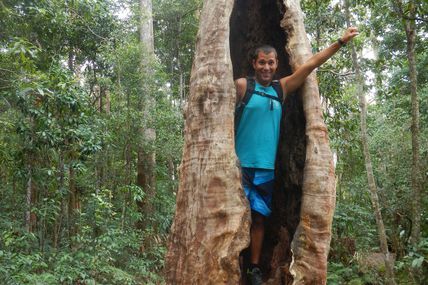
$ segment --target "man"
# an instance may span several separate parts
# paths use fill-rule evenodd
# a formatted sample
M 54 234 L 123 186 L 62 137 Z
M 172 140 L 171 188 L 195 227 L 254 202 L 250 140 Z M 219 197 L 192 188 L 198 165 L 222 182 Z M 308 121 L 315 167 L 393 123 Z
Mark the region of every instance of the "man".
M 243 110 L 235 131 L 236 152 L 241 163 L 243 184 L 246 195 L 250 203 L 252 218 L 252 223 L 250 233 L 251 240 L 250 245 L 250 265 L 248 271 L 252 285 L 262 284 L 262 275 L 259 265 L 260 258 L 264 236 L 264 222 L 271 212 L 271 204 L 273 188 L 275 160 L 279 138 L 280 124 L 282 113 L 282 101 L 274 100 L 278 93 L 272 85 L 274 76 L 278 66 L 277 52 L 272 46 L 262 46 L 255 51 L 252 63 L 255 74 L 254 92 Z M 292 93 L 300 87 L 311 72 L 325 62 L 332 56 L 344 45 L 358 34 L 357 28 L 350 26 L 339 40 L 313 56 L 292 74 L 279 80 L 279 88 L 285 96 Z M 237 93 L 237 104 L 243 99 L 247 90 L 247 78 L 240 78 L 235 81 Z

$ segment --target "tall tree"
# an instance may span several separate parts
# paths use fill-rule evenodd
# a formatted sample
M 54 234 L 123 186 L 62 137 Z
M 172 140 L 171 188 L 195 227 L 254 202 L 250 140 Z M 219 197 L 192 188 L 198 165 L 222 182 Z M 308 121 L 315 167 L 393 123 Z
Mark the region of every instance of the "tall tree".
M 386 271 L 387 284 L 395 284 L 393 260 L 388 250 L 387 239 L 379 202 L 377 191 L 377 186 L 375 180 L 370 152 L 369 153 L 369 148 L 367 128 L 367 104 L 364 89 L 364 78 L 361 71 L 357 56 L 355 45 L 350 42 L 353 67 L 355 71 L 356 83 L 356 94 L 358 95 L 360 108 L 360 125 L 361 141 L 363 148 L 364 159 L 367 177 L 371 200 L 376 220 L 381 250 L 384 255 L 384 259 Z M 351 18 L 348 0 L 344 0 L 344 6 L 347 26 L 351 26 Z
M 251 71 L 246 57 L 248 52 L 261 43 L 271 44 L 281 51 L 287 48 L 287 53 L 279 53 L 279 77 L 290 73 L 311 56 L 311 49 L 305 32 L 300 2 L 295 0 L 279 4 L 275 1 L 243 1 L 220 0 L 216 1 L 205 1 L 201 16 L 196 51 L 190 84 L 190 97 L 186 111 L 185 142 L 177 201 L 177 206 L 166 258 L 167 284 L 238 284 L 240 277 L 238 261 L 241 252 L 249 243 L 249 213 L 243 193 L 234 148 L 233 111 L 235 100 L 235 92 L 232 79 L 248 75 Z M 326 126 L 323 122 L 316 77 L 312 74 L 298 93 L 287 99 L 278 158 L 278 189 L 272 217 L 267 226 L 267 236 L 262 256 L 262 262 L 267 268 L 265 279 L 269 284 L 325 284 L 332 220 L 335 202 L 335 185 L 333 161 Z
M 421 188 L 422 184 L 420 166 L 420 127 L 419 100 L 417 90 L 417 75 L 415 50 L 416 40 L 416 5 L 415 1 L 411 0 L 405 3 L 401 0 L 395 0 L 395 6 L 403 24 L 405 30 L 407 42 L 407 49 L 408 69 L 410 82 L 411 104 L 411 110 L 412 122 L 411 126 L 412 140 L 412 159 L 411 182 L 413 191 L 412 208 L 412 223 L 411 238 L 410 240 L 413 245 L 417 245 L 420 239 L 421 215 Z
M 145 199 L 137 203 L 143 216 L 152 211 L 151 206 L 156 187 L 155 178 L 156 157 L 155 148 L 156 132 L 153 126 L 153 117 L 152 113 L 154 109 L 155 101 L 152 96 L 150 87 L 153 83 L 154 70 L 153 72 L 154 50 L 153 23 L 152 10 L 152 0 L 139 0 L 140 15 L 139 38 L 141 49 L 141 53 L 140 72 L 142 73 L 141 90 L 141 105 L 143 118 L 142 133 L 142 142 L 138 149 L 137 180 L 137 185 L 143 188 L 146 194 Z M 148 223 L 144 222 L 140 225 L 144 227 Z

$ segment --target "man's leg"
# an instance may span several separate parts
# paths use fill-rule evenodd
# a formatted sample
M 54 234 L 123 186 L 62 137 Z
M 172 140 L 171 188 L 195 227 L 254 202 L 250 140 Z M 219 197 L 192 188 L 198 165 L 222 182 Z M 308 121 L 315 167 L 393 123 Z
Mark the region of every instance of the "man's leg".
M 274 174 L 274 170 L 268 170 L 249 168 L 243 168 L 243 184 L 246 195 L 249 201 L 252 212 L 252 223 L 250 231 L 250 235 L 251 239 L 250 244 L 250 250 L 249 267 L 247 273 L 251 285 L 263 285 L 262 274 L 259 264 L 262 251 L 263 242 L 265 229 L 264 226 L 265 217 L 269 216 L 271 212 L 270 207 L 273 189 Z
M 250 263 L 253 265 L 258 265 L 260 261 L 260 257 L 262 249 L 265 228 L 264 230 L 264 220 L 265 220 L 264 216 L 254 211 L 252 211 L 252 223 L 250 232 L 251 238 L 251 245 L 250 243 L 251 252 Z
M 264 220 L 265 220 L 264 216 L 257 212 L 252 211 L 252 223 L 250 231 L 251 240 L 250 243 L 250 259 L 249 272 L 250 276 L 249 279 L 251 285 L 262 285 L 263 281 L 262 280 L 262 273 L 259 264 L 262 250 L 264 235 Z

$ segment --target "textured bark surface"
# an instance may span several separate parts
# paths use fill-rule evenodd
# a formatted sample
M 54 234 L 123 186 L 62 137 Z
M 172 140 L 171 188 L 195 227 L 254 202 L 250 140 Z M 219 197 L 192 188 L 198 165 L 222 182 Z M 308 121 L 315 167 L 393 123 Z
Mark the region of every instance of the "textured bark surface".
M 233 4 L 233 0 L 205 1 L 202 12 L 190 85 L 190 95 L 186 111 L 185 142 L 180 170 L 180 183 L 177 195 L 176 212 L 171 232 L 166 259 L 166 280 L 168 284 L 239 284 L 240 275 L 239 268 L 239 253 L 249 244 L 249 212 L 240 182 L 240 174 L 234 149 L 233 113 L 235 100 L 235 90 L 233 82 L 229 46 L 229 19 Z
M 335 205 L 335 180 L 333 160 L 329 145 L 327 129 L 322 117 L 322 113 L 316 76 L 313 72 L 307 79 L 300 90 L 306 122 L 306 156 L 304 169 L 300 221 L 292 241 L 293 261 L 290 267 L 290 272 L 294 278 L 293 284 L 326 284 L 327 260 L 331 237 L 331 228 Z M 286 9 L 285 16 L 281 23 L 288 36 L 288 41 L 286 47 L 289 57 L 290 66 L 294 70 L 311 56 L 311 48 L 304 29 L 303 16 L 300 6 L 300 0 L 284 0 Z

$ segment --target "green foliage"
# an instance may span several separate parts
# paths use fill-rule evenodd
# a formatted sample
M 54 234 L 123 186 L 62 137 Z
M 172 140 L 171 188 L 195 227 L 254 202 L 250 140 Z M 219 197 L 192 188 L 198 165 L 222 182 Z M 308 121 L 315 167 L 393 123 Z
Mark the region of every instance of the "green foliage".
M 1 2 L 0 23 L 2 29 L 0 43 L 0 208 L 2 215 L 0 222 L 0 275 L 7 284 L 161 284 L 166 237 L 172 221 L 177 183 L 177 167 L 181 158 L 183 119 L 168 78 L 173 76 L 162 71 L 157 59 L 151 60 L 150 66 L 141 67 L 141 58 L 146 56 L 139 43 L 135 32 L 138 21 L 120 20 L 116 16 L 121 5 L 128 6 L 126 1 L 80 0 L 76 1 L 39 1 Z M 143 147 L 154 149 L 157 153 L 156 177 L 158 190 L 152 201 L 156 211 L 142 216 L 136 204 L 147 199 L 145 190 L 136 185 L 137 150 L 143 142 Z M 146 123 L 157 130 L 155 145 L 148 145 L 142 139 L 141 126 Z M 188 54 L 187 47 L 194 45 L 187 41 L 194 38 L 195 25 L 188 31 L 189 22 L 184 29 L 183 50 Z M 142 104 L 148 96 L 156 99 L 156 107 L 149 111 L 151 120 L 147 120 Z M 22 218 L 30 212 L 35 218 L 33 229 L 28 231 L 28 222 Z M 135 224 L 142 219 L 148 221 L 146 230 L 137 230 Z M 27 197 L 30 187 L 34 194 L 30 206 Z M 188 66 L 191 60 L 183 57 Z
M 121 218 L 116 216 L 111 203 L 110 191 L 104 190 L 101 194 L 91 196 L 87 206 L 94 209 L 86 214 L 82 214 L 80 233 L 71 239 L 71 248 L 64 248 L 59 252 L 50 247 L 42 251 L 37 250 L 38 241 L 35 234 L 24 231 L 17 231 L 12 228 L 3 232 L 1 239 L 0 261 L 2 276 L 7 276 L 12 284 L 74 284 L 77 280 L 90 284 L 140 284 L 144 279 L 149 284 L 154 284 L 162 279 L 155 273 L 161 271 L 165 250 L 165 246 L 161 243 L 154 244 L 147 250 L 140 252 L 140 245 L 141 237 L 149 237 L 154 232 L 147 232 L 143 233 L 131 230 L 125 232 L 119 228 Z M 95 217 L 95 227 L 93 221 Z
M 163 64 L 163 69 L 168 75 L 174 99 L 178 101 L 182 104 L 184 99 L 179 97 L 188 95 L 188 85 L 185 83 L 189 81 L 192 62 L 195 49 L 196 34 L 198 29 L 199 15 L 202 5 L 202 0 L 154 0 L 154 7 L 155 45 L 156 53 Z M 180 87 L 183 88 L 183 94 L 180 94 Z M 182 76 L 182 82 L 180 85 L 180 76 Z
M 329 262 L 328 271 L 327 284 L 337 285 L 341 284 L 354 285 L 364 285 L 368 284 L 379 285 L 384 284 L 383 279 L 378 270 L 374 269 L 365 270 L 360 267 L 357 263 L 354 257 L 349 263 L 341 263 Z
M 402 279 L 404 284 L 408 280 L 407 276 L 412 276 L 414 281 L 418 284 L 424 284 L 428 282 L 428 238 L 423 238 L 417 246 L 416 248 L 410 248 L 407 254 L 398 262 L 396 266 L 397 270 L 397 274 L 401 281 Z

